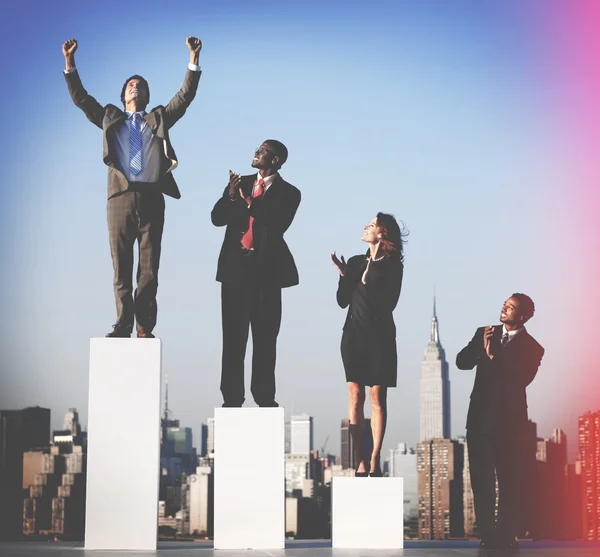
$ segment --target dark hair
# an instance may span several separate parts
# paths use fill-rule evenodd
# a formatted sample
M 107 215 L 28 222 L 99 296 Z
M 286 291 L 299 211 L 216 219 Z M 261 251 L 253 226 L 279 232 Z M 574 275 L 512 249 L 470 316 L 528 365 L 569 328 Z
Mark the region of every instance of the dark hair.
M 380 245 L 379 250 L 385 259 L 398 259 L 402 262 L 404 260 L 403 249 L 403 244 L 407 241 L 404 239 L 409 233 L 403 222 L 401 228 L 393 215 L 380 212 L 376 214 L 377 225 L 381 233 Z
M 150 95 L 148 82 L 140 75 L 133 75 L 126 80 L 122 88 L 121 95 L 121 100 L 124 106 L 126 106 L 125 99 L 125 94 L 127 85 L 130 81 L 135 79 L 139 80 L 142 86 L 146 92 L 147 102 L 143 109 L 149 103 Z
M 281 142 L 277 140 L 272 139 L 268 139 L 263 142 L 271 146 L 273 150 L 275 155 L 279 157 L 280 161 L 280 167 L 287 161 L 288 155 L 288 151 L 285 145 Z
M 519 310 L 520 314 L 524 317 L 525 322 L 529 320 L 534 314 L 535 310 L 535 306 L 533 301 L 530 297 L 525 294 L 521 293 L 513 293 L 511 297 L 516 298 L 519 302 Z

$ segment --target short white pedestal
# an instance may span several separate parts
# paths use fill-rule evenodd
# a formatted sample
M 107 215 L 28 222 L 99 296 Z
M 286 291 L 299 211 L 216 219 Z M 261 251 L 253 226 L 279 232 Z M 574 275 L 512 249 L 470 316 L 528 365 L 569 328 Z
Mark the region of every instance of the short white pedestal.
M 92 338 L 90 345 L 89 401 L 85 550 L 157 550 L 158 497 L 160 456 L 161 354 L 161 341 L 157 339 L 120 339 Z
M 285 542 L 284 412 L 283 408 L 216 408 L 215 413 L 214 518 L 214 549 L 283 549 Z
M 403 548 L 403 478 L 373 478 L 333 477 L 332 482 L 332 547 L 347 549 L 396 549 Z

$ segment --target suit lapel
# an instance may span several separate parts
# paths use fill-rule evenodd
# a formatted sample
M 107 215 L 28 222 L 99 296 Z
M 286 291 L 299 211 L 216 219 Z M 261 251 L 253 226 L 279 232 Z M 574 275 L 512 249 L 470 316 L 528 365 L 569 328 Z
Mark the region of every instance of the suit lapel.
M 106 127 L 107 131 L 114 126 L 123 122 L 126 120 L 126 114 L 122 111 L 118 109 L 115 112 L 114 116 L 113 116 L 109 119 L 108 124 Z
M 278 173 L 276 177 L 270 186 L 264 194 L 263 199 L 267 197 L 267 194 L 270 198 L 272 195 L 272 189 L 276 191 L 281 187 L 281 183 L 282 179 Z
M 494 331 L 491 342 L 492 346 L 492 349 L 494 353 L 498 353 L 499 350 L 503 350 L 504 349 L 501 344 L 502 331 L 502 327 L 500 326 L 496 326 L 495 328 L 494 326 Z
M 505 354 L 509 354 L 514 351 L 520 349 L 518 348 L 524 344 L 528 340 L 525 338 L 529 336 L 525 329 L 518 333 L 506 346 L 502 348 Z

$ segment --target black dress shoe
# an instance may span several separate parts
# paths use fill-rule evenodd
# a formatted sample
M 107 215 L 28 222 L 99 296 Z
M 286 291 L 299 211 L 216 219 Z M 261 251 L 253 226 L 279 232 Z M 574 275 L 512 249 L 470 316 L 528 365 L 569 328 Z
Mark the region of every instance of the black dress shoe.
M 131 334 L 131 328 L 129 327 L 118 325 L 113 325 L 113 330 L 105 335 L 106 338 L 130 338 Z
M 509 539 L 507 540 L 499 540 L 495 543 L 494 548 L 507 551 L 516 551 L 520 548 L 518 542 L 514 539 Z
M 266 403 L 259 403 L 258 406 L 261 407 L 279 407 L 278 403 L 274 401 L 270 401 Z
M 484 549 L 495 549 L 496 547 L 492 540 L 488 538 L 482 538 L 480 541 L 479 548 Z
M 223 408 L 240 408 L 242 407 L 242 403 L 236 403 L 224 402 L 222 405 Z

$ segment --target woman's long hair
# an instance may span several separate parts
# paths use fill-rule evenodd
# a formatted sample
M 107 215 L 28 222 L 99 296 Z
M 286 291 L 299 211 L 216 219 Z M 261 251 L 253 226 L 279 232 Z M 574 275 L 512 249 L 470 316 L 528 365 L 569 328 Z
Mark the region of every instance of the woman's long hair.
M 377 225 L 380 230 L 381 236 L 378 254 L 380 254 L 386 259 L 396 259 L 403 262 L 404 258 L 403 249 L 403 244 L 407 241 L 404 239 L 409 233 L 402 222 L 402 229 L 393 215 L 380 212 L 376 214 Z

